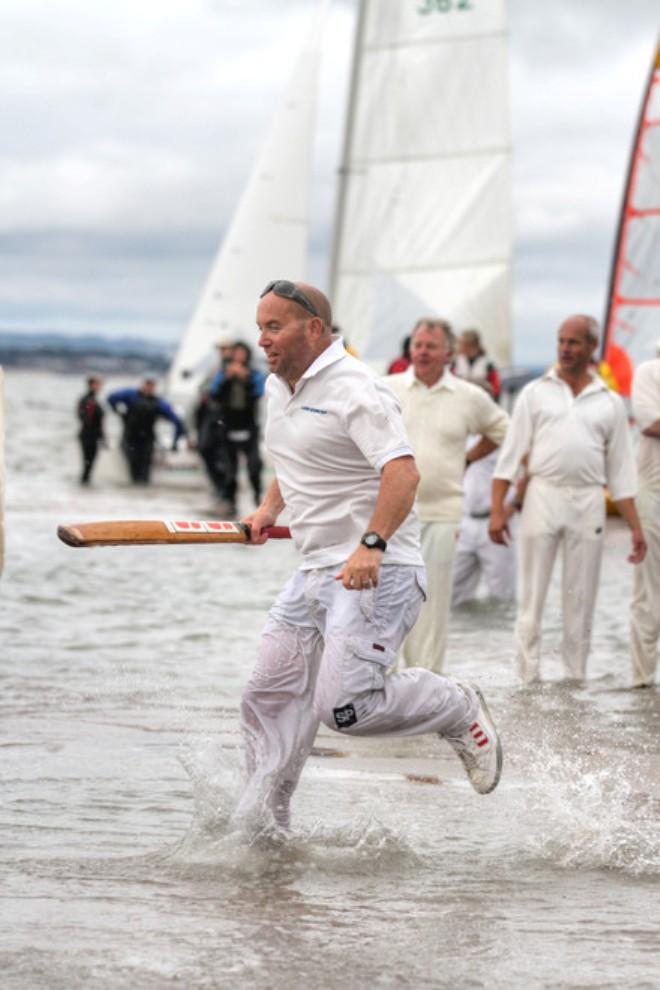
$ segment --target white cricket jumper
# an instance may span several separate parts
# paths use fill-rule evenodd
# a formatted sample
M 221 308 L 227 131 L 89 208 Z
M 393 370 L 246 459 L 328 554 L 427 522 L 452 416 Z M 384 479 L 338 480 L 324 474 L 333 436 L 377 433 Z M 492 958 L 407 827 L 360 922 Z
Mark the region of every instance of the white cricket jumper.
M 446 369 L 438 381 L 429 387 L 416 377 L 411 366 L 404 374 L 388 376 L 385 380 L 401 403 L 404 423 L 412 445 L 421 478 L 418 494 L 418 509 L 421 522 L 422 552 L 427 572 L 428 596 L 418 620 L 402 648 L 402 661 L 406 666 L 421 665 L 438 672 L 443 668 L 451 601 L 453 565 L 457 533 L 461 518 L 467 437 L 472 434 L 485 436 L 498 446 L 503 441 L 509 418 L 481 387 L 459 379 Z

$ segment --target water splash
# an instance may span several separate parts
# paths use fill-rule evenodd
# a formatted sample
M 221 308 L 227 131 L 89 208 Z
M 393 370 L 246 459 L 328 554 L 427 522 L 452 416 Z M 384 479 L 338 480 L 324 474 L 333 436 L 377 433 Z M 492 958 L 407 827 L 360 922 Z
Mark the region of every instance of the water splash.
M 194 806 L 194 825 L 197 831 L 213 832 L 226 829 L 237 803 L 241 784 L 241 764 L 239 752 L 222 745 L 217 739 L 209 737 L 199 737 L 183 744 L 179 749 L 178 758 L 189 777 L 192 786 Z
M 564 868 L 621 870 L 635 876 L 660 874 L 660 827 L 653 799 L 648 795 L 643 773 L 631 757 L 621 758 L 621 752 L 610 751 L 609 758 L 616 758 L 617 763 L 607 762 L 608 756 L 597 756 L 593 753 L 562 753 L 543 741 L 528 768 L 528 787 L 526 791 L 526 825 L 531 853 Z

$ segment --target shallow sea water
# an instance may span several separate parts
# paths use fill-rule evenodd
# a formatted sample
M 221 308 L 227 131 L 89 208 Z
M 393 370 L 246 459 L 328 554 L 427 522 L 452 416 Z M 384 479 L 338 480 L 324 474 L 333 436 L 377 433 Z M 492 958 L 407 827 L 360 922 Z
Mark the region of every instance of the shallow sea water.
M 292 545 L 74 549 L 57 542 L 56 525 L 85 519 L 204 516 L 210 498 L 183 480 L 146 491 L 128 487 L 111 451 L 103 454 L 92 490 L 80 489 L 72 407 L 81 385 L 75 378 L 11 371 L 7 373 L 7 561 L 0 587 L 2 802 L 0 970 L 3 988 L 126 988 L 565 987 L 660 988 L 660 704 L 657 691 L 630 691 L 627 618 L 631 581 L 626 532 L 616 520 L 610 525 L 588 682 L 583 685 L 559 681 L 559 610 L 554 587 L 547 611 L 545 644 L 547 684 L 523 691 L 513 683 L 510 668 L 513 608 L 478 602 L 452 614 L 447 672 L 480 682 L 502 729 L 506 764 L 501 786 L 488 798 L 473 793 L 450 749 L 432 738 L 352 740 L 322 730 L 295 799 L 293 835 L 251 838 L 232 832 L 228 821 L 240 787 L 238 704 L 267 608 L 297 560 Z

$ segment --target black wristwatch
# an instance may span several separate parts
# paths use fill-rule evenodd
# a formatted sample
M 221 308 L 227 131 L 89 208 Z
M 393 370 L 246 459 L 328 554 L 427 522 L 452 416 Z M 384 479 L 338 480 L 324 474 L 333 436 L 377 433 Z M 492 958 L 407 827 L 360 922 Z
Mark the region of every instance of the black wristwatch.
M 360 543 L 369 549 L 378 549 L 384 552 L 387 547 L 387 543 L 376 531 L 369 531 L 364 533 L 361 538 Z

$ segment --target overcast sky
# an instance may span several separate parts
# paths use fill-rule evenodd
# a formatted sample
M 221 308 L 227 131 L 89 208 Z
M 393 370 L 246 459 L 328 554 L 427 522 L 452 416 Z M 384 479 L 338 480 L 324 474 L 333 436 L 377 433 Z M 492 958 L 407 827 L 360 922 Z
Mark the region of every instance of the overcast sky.
M 13 0 L 3 0 L 0 55 L 0 329 L 52 330 L 142 336 L 173 342 L 181 334 L 251 166 L 272 107 L 285 86 L 291 65 L 310 25 L 317 0 Z M 514 155 L 514 356 L 518 363 L 539 363 L 547 359 L 558 321 L 575 309 L 602 315 L 614 233 L 632 134 L 660 23 L 658 0 L 510 0 L 511 105 Z M 313 208 L 314 222 L 308 277 L 325 287 L 336 168 L 339 159 L 355 0 L 334 0 L 326 32 Z

